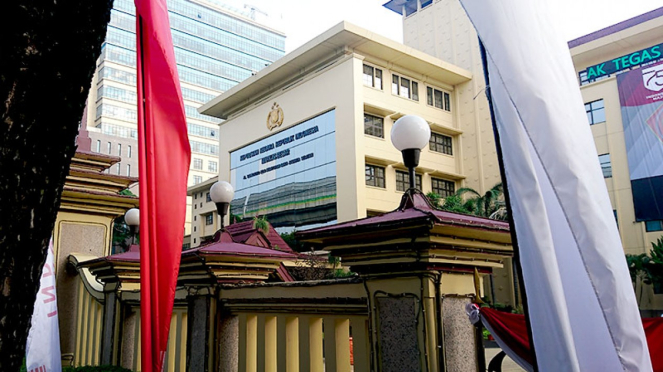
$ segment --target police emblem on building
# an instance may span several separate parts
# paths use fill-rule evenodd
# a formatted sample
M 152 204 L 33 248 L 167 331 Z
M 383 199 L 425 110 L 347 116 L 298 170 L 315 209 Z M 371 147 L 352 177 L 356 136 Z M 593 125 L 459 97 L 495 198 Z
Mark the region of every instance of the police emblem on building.
M 268 115 L 267 120 L 267 127 L 270 131 L 277 127 L 282 125 L 284 119 L 284 115 L 283 111 L 276 102 L 272 106 L 272 108 Z

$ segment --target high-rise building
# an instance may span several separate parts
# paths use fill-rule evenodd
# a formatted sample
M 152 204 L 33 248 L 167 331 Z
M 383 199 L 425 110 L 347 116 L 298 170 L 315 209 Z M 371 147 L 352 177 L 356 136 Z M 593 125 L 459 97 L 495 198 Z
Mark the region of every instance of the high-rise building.
M 192 154 L 192 160 L 188 184 L 193 185 L 218 175 L 218 129 L 219 119 L 198 113 L 196 108 L 250 76 L 284 55 L 285 34 L 253 21 L 249 12 L 244 12 L 226 5 L 222 1 L 186 0 L 167 0 L 175 54 L 185 107 Z M 110 168 L 109 172 L 120 175 L 137 177 L 138 173 L 137 146 L 137 128 L 135 7 L 132 0 L 115 0 L 106 37 L 93 79 L 87 103 L 87 115 L 84 123 L 89 133 L 92 151 L 121 157 L 122 161 Z M 190 222 L 187 217 L 186 230 L 188 235 Z M 188 208 L 192 205 L 189 199 Z

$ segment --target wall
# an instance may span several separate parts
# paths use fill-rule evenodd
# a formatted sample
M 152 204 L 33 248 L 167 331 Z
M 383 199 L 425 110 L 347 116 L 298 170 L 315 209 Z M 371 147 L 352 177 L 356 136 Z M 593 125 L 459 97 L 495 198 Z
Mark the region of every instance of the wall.
M 230 180 L 230 152 L 323 113 L 335 108 L 337 148 L 337 204 L 339 220 L 349 220 L 359 217 L 359 211 L 365 210 L 362 200 L 358 199 L 356 186 L 360 180 L 363 184 L 363 164 L 359 168 L 355 152 L 358 134 L 354 124 L 362 113 L 356 109 L 355 92 L 352 75 L 361 72 L 361 62 L 346 55 L 331 66 L 319 72 L 313 73 L 294 85 L 285 88 L 239 113 L 242 116 L 230 118 L 220 126 L 220 147 L 219 168 L 220 180 Z M 267 116 L 276 101 L 284 113 L 284 120 L 281 126 L 271 131 L 266 126 Z
M 404 44 L 471 71 L 473 76 L 471 81 L 457 85 L 454 94 L 455 119 L 463 132 L 459 140 L 459 146 L 462 150 L 459 168 L 461 173 L 466 176 L 463 185 L 481 192 L 489 189 L 501 180 L 495 147 L 494 136 L 486 97 L 484 91 L 485 86 L 482 63 L 479 53 L 478 36 L 461 6 L 458 0 L 440 0 L 404 19 L 403 23 L 404 37 Z

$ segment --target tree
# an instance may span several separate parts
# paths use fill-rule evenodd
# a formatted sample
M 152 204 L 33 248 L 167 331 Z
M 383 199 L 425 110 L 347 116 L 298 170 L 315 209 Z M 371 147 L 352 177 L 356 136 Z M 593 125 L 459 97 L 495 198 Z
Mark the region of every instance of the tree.
M 433 192 L 426 194 L 434 207 L 438 209 L 456 213 L 469 214 L 489 218 L 500 220 L 507 220 L 508 216 L 506 206 L 503 200 L 503 188 L 502 183 L 497 183 L 483 195 L 471 188 L 462 188 L 457 190 L 455 194 L 447 196 L 440 205 L 441 197 Z M 465 197 L 468 193 L 470 197 Z
M 59 206 L 62 190 L 76 146 L 75 141 L 96 63 L 110 17 L 111 1 L 64 0 L 56 1 L 16 0 L 3 2 L 0 6 L 0 96 L 2 103 L 0 116 L 0 243 L 0 371 L 18 371 L 24 356 L 26 341 L 43 266 Z
M 470 198 L 466 200 L 464 207 L 471 211 L 471 214 L 483 217 L 489 217 L 494 213 L 504 206 L 504 202 L 501 199 L 503 191 L 502 183 L 500 182 L 487 191 L 484 195 L 479 194 L 477 191 L 471 188 L 462 188 L 456 191 L 456 195 L 463 197 L 466 194 L 471 194 Z
M 265 234 L 268 234 L 270 229 L 269 223 L 266 217 L 267 216 L 255 216 L 253 220 L 253 228 L 261 231 Z

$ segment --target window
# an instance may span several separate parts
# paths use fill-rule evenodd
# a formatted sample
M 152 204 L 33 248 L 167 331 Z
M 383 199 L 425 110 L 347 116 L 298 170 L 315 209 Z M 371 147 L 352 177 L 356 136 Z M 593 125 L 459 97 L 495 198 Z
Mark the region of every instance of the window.
M 405 78 L 395 74 L 392 74 L 392 94 L 417 101 L 419 100 L 418 93 L 418 83 L 409 79 Z
M 203 164 L 202 166 L 203 162 L 202 159 L 194 158 L 193 161 L 193 168 L 197 170 L 202 170 Z
M 195 225 L 193 228 L 193 232 L 196 232 L 197 231 L 197 227 Z
M 427 104 L 434 107 L 448 111 L 451 111 L 450 100 L 450 94 L 427 86 Z
M 599 160 L 603 173 L 604 178 L 611 178 L 612 176 L 612 171 L 611 167 L 610 154 L 601 154 L 603 155 L 599 155 Z
M 656 221 L 647 221 L 645 222 L 646 232 L 648 232 L 663 231 L 663 221 L 659 220 L 654 220 Z
M 215 161 L 209 161 L 208 164 L 208 171 L 211 172 L 217 172 L 218 167 L 217 166 L 217 162 Z
M 385 168 L 377 166 L 367 164 L 365 167 L 365 173 L 366 185 L 371 186 L 385 188 Z
M 194 185 L 197 184 L 201 183 L 202 181 L 202 176 L 194 175 Z
M 384 138 L 384 120 L 383 118 L 367 114 L 364 114 L 364 132 L 365 134 L 381 138 Z
M 585 107 L 589 123 L 591 125 L 603 122 L 605 122 L 605 111 L 603 99 L 595 101 L 585 104 Z
M 101 141 L 99 140 L 97 140 L 96 148 L 96 152 L 99 153 L 100 153 Z
M 118 155 L 119 156 L 121 156 L 122 150 L 122 145 L 118 143 L 117 147 Z
M 410 188 L 409 181 L 409 176 L 408 172 L 402 171 L 396 171 L 396 187 L 397 191 L 404 191 Z M 415 187 L 420 190 L 422 189 L 422 176 L 417 174 L 415 176 Z
M 127 164 L 127 171 L 126 176 L 129 177 L 130 175 L 130 164 Z
M 213 223 L 213 215 L 212 213 L 205 215 L 205 224 L 208 225 L 212 225 Z
M 455 192 L 455 182 L 435 178 L 431 178 L 432 192 L 433 192 L 439 195 L 443 198 L 453 195 Z
M 363 77 L 364 85 L 375 88 L 382 90 L 382 70 L 363 64 Z
M 432 4 L 433 0 L 421 0 L 421 9 L 422 9 Z
M 211 202 L 211 196 L 209 192 L 207 193 L 206 194 L 206 202 Z
M 111 149 L 112 145 L 111 142 L 108 142 L 107 145 L 107 151 L 110 156 L 111 153 Z
M 132 149 L 131 145 L 128 145 L 127 148 L 127 154 L 128 158 L 131 158 L 132 154 Z
M 444 154 L 453 155 L 452 138 L 449 136 L 444 135 L 432 132 L 429 142 L 429 147 L 431 151 L 439 152 Z
M 117 165 L 116 172 L 117 170 L 117 175 L 121 175 L 121 164 L 118 163 Z

